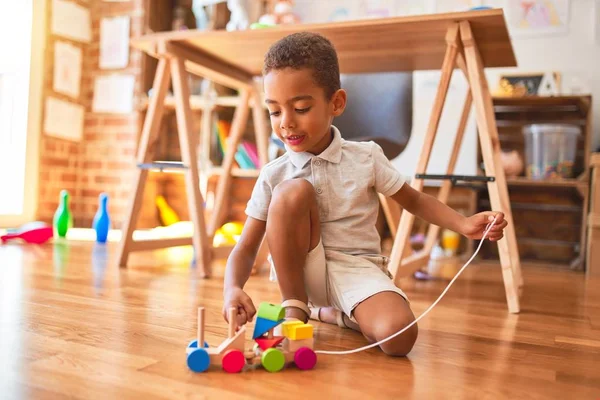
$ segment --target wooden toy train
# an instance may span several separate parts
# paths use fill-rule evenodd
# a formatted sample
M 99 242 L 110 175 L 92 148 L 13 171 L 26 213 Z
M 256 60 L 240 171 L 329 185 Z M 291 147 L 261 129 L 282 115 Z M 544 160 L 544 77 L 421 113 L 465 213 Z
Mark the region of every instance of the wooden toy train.
M 284 321 L 284 307 L 264 302 L 260 305 L 257 316 L 253 336 L 256 343 L 252 350 L 244 350 L 246 327 L 242 326 L 237 331 L 235 307 L 229 310 L 229 325 L 228 338 L 217 347 L 209 347 L 204 340 L 204 307 L 198 308 L 198 337 L 189 344 L 186 350 L 187 354 L 187 365 L 193 372 L 204 372 L 212 365 L 222 367 L 226 372 L 235 373 L 242 371 L 245 366 L 252 368 L 261 365 L 269 372 L 278 372 L 287 364 L 294 363 L 299 369 L 306 370 L 312 369 L 316 365 L 317 357 L 313 349 L 313 326 L 296 320 L 290 321 Z M 276 328 L 281 330 L 280 335 L 275 336 L 274 332 Z M 203 346 L 199 347 L 200 342 Z

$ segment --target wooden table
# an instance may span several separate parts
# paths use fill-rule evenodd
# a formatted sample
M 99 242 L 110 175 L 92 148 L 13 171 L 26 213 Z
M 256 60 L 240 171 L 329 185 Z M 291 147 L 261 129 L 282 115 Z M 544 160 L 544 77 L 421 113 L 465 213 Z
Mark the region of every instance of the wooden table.
M 470 85 L 447 172 L 452 175 L 471 105 L 475 106 L 481 149 L 487 175 L 495 177 L 495 181 L 487 183 L 493 209 L 504 212 L 509 222 L 505 238 L 498 243 L 508 307 L 511 312 L 519 312 L 518 287 L 522 285 L 520 265 L 505 177 L 500 160 L 500 150 L 491 99 L 484 75 L 484 68 L 517 66 L 503 15 L 501 10 L 478 11 L 356 21 L 340 23 L 284 26 L 269 29 L 226 32 L 183 31 L 148 35 L 132 41 L 132 45 L 158 58 L 159 62 L 137 157 L 140 164 L 152 161 L 152 145 L 156 139 L 166 92 L 172 79 L 183 162 L 186 167 L 186 181 L 191 218 L 195 227 L 193 238 L 169 239 L 150 242 L 133 242 L 132 233 L 139 211 L 147 170 L 141 169 L 137 172 L 129 217 L 125 223 L 119 263 L 124 267 L 129 251 L 150 249 L 193 243 L 198 262 L 205 276 L 210 275 L 211 258 L 221 255 L 210 244 L 221 212 L 219 208 L 230 184 L 234 152 L 226 153 L 223 164 L 224 173 L 217 189 L 214 211 L 207 231 L 202 210 L 203 199 L 198 188 L 198 168 L 195 153 L 195 140 L 191 133 L 188 72 L 240 90 L 241 101 L 235 112 L 228 148 L 235 149 L 247 120 L 250 98 L 258 99 L 259 90 L 255 78 L 260 76 L 264 55 L 271 44 L 289 34 L 300 31 L 318 32 L 329 38 L 337 49 L 341 73 L 360 73 L 441 69 L 441 77 L 417 170 L 421 174 L 426 170 L 453 70 L 458 66 L 464 73 Z M 390 266 L 396 280 L 422 266 L 427 260 L 439 230 L 431 226 L 424 252 L 403 259 L 414 218 L 411 214 L 403 213 L 395 237 Z M 260 157 L 265 162 L 269 130 L 262 118 L 254 118 Z M 445 181 L 438 199 L 446 203 L 451 187 L 451 181 Z M 414 179 L 411 185 L 420 192 L 423 188 L 423 179 Z M 259 101 L 253 101 L 255 117 L 260 115 Z

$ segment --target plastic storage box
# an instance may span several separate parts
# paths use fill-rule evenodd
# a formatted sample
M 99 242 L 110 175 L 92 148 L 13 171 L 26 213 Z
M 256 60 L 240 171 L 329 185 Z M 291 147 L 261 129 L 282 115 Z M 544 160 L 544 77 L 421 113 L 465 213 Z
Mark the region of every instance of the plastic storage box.
M 569 178 L 573 178 L 573 166 L 575 161 L 577 142 L 580 132 L 579 126 L 563 124 L 531 124 L 523 127 L 523 131 L 525 142 L 526 166 L 526 174 L 528 178 L 536 179 Z

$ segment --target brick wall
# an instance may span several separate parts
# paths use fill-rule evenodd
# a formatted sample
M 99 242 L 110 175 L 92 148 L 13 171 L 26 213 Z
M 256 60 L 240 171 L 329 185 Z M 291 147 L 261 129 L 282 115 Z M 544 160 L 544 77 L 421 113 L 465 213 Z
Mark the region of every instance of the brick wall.
M 83 49 L 83 66 L 80 99 L 73 101 L 86 107 L 83 141 L 73 142 L 41 135 L 40 183 L 38 219 L 50 221 L 57 206 L 60 190 L 67 189 L 71 194 L 71 205 L 75 226 L 90 227 L 98 205 L 98 196 L 102 191 L 109 194 L 109 210 L 115 227 L 119 227 L 124 217 L 131 194 L 131 187 L 135 165 L 135 155 L 141 123 L 139 112 L 134 112 L 128 115 L 114 114 L 101 114 L 92 112 L 93 87 L 95 78 L 103 74 L 119 72 L 136 75 L 136 94 L 141 92 L 142 58 L 140 52 L 130 49 L 129 65 L 123 70 L 99 70 L 99 59 L 100 22 L 102 18 L 126 15 L 131 16 L 130 27 L 132 37 L 141 35 L 144 25 L 144 0 L 133 0 L 128 2 L 116 3 L 94 0 L 77 3 L 90 8 L 92 19 L 92 41 L 88 45 L 60 38 Z M 53 50 L 56 37 L 48 32 L 46 53 L 45 96 L 65 97 L 52 92 Z M 156 226 L 156 220 L 152 209 L 145 206 L 139 227 Z M 153 182 L 148 182 L 148 193 L 154 193 Z M 48 27 L 52 2 L 48 1 Z
M 49 222 L 51 221 L 58 202 L 60 191 L 64 189 L 68 190 L 72 200 L 78 196 L 78 171 L 81 165 L 80 155 L 81 143 L 56 138 L 48 136 L 44 133 L 40 140 L 40 161 L 38 219 Z M 89 78 L 83 70 L 79 99 L 74 99 L 53 91 L 54 53 L 54 45 L 57 40 L 68 43 L 81 49 L 83 64 L 89 55 L 88 45 L 50 34 L 52 2 L 48 1 L 47 7 L 46 24 L 47 28 L 44 70 L 44 87 L 43 92 L 44 104 L 47 95 L 87 107 L 86 99 L 89 88 Z M 76 203 L 72 203 L 71 208 L 74 213 L 78 212 Z M 87 4 L 80 1 L 80 5 L 87 6 Z M 46 112 L 43 106 L 42 112 Z
M 102 191 L 109 194 L 109 211 L 115 228 L 120 228 L 133 194 L 131 190 L 135 169 L 135 159 L 137 144 L 145 113 L 138 110 L 128 115 L 93 113 L 92 108 L 94 80 L 104 74 L 123 73 L 136 75 L 136 93 L 138 101 L 145 85 L 152 80 L 152 76 L 144 76 L 143 56 L 138 50 L 130 49 L 129 66 L 120 70 L 100 70 L 99 65 L 100 24 L 103 17 L 130 16 L 130 37 L 143 35 L 145 21 L 149 16 L 144 7 L 146 0 L 133 0 L 126 2 L 107 2 L 100 0 L 70 0 L 90 9 L 92 20 L 92 43 L 80 43 L 47 33 L 45 68 L 44 97 L 53 96 L 82 105 L 86 110 L 83 138 L 79 143 L 42 135 L 40 151 L 40 183 L 38 211 L 38 219 L 50 222 L 58 205 L 59 193 L 63 188 L 71 193 L 71 206 L 75 227 L 90 227 L 98 205 L 98 196 Z M 137 228 L 155 227 L 160 223 L 155 205 L 155 196 L 161 193 L 184 221 L 189 218 L 183 175 L 163 174 L 150 172 L 144 193 L 143 204 Z M 54 44 L 56 40 L 66 41 L 81 48 L 83 52 L 82 79 L 79 99 L 74 100 L 52 91 Z M 172 111 L 165 111 L 160 138 L 156 146 L 158 160 L 181 160 L 180 155 L 175 116 Z M 245 220 L 244 209 L 255 181 L 247 179 L 238 179 L 233 186 L 231 197 L 232 203 L 228 220 Z M 199 132 L 201 113 L 194 113 L 193 130 Z M 50 28 L 52 1 L 48 0 L 47 26 Z M 155 9 L 153 18 L 164 17 L 163 13 Z M 227 117 L 231 117 L 233 110 L 220 110 Z M 216 176 L 211 187 L 216 185 Z

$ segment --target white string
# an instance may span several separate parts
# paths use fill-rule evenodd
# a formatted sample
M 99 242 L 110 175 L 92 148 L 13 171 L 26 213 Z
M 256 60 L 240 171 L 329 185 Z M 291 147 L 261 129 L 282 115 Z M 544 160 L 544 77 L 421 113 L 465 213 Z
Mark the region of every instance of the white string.
M 400 335 L 424 317 L 440 301 L 455 281 L 465 269 L 472 261 L 478 253 L 489 232 L 496 222 L 496 218 L 494 218 L 485 231 L 477 249 L 471 257 L 458 272 L 445 289 L 433 304 L 415 320 L 401 330 L 384 339 L 372 344 L 361 347 L 356 349 L 343 351 L 336 351 L 316 350 L 315 353 L 333 355 L 344 355 L 356 353 L 376 347 Z

